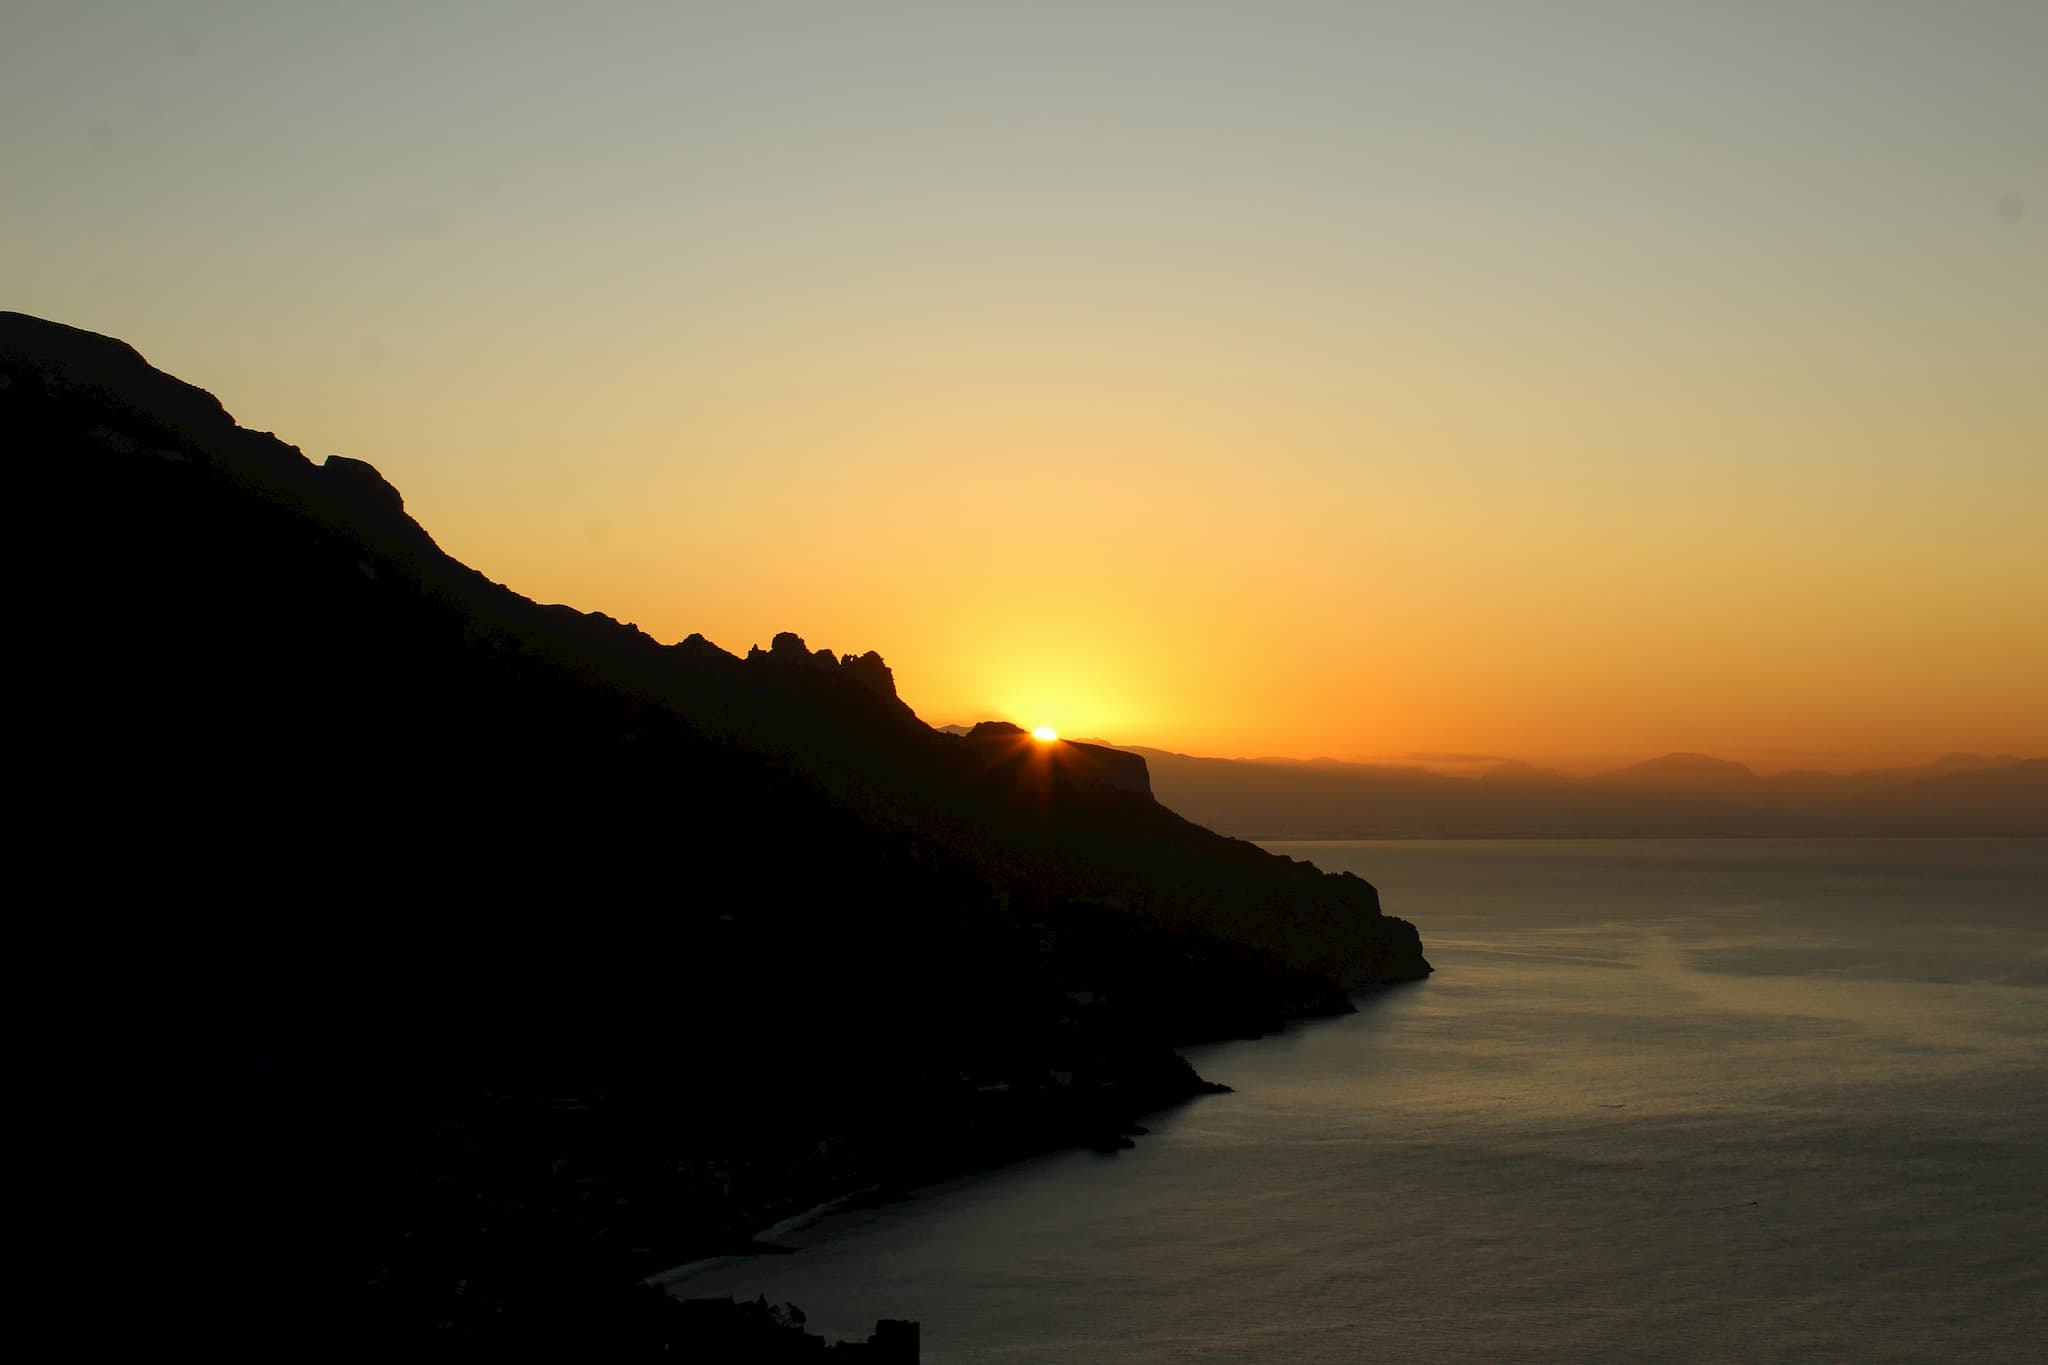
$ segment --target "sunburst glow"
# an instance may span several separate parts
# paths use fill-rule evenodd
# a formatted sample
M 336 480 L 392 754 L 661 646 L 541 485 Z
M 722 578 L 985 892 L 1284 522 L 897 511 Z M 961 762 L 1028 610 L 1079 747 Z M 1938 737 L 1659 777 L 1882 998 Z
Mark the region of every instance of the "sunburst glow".
M 1058 737 L 1057 731 L 1050 726 L 1039 726 L 1032 731 L 1033 737 L 1040 741 L 1055 741 Z

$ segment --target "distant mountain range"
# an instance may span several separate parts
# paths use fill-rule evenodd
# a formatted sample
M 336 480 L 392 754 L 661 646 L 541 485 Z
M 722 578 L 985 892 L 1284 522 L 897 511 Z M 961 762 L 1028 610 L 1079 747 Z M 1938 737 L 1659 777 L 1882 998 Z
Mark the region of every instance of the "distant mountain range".
M 1470 776 L 1449 776 L 1414 767 L 1323 761 L 1205 759 L 1147 747 L 1125 746 L 1146 759 L 1156 794 L 1177 811 L 1220 832 L 1251 839 L 1630 836 L 2048 836 L 2048 759 L 1952 754 L 1927 765 L 1837 774 L 1801 770 L 1761 776 L 1741 764 L 1701 754 L 1675 753 L 1594 776 L 1574 777 L 1514 762 Z

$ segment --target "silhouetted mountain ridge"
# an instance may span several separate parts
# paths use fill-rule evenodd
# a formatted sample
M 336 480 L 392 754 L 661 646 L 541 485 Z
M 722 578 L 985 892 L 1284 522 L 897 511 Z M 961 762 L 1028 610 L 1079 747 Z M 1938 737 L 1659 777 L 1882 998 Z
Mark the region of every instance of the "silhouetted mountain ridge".
M 165 1186 L 200 1192 L 186 1223 L 233 1230 L 219 1277 L 258 1336 L 323 1321 L 371 1346 L 439 1329 L 457 1344 L 589 1347 L 593 1310 L 636 1274 L 725 1245 L 811 1201 L 1078 1141 L 1116 1146 L 1130 1117 L 1205 1088 L 1170 1046 L 1347 1008 L 1346 990 L 1427 973 L 1413 927 L 1381 913 L 1372 887 L 1209 833 L 1153 800 L 1142 758 L 988 726 L 964 737 L 932 731 L 903 704 L 880 656 L 813 650 L 792 633 L 737 658 L 695 635 L 670 646 L 604 614 L 533 603 L 443 553 L 372 464 L 336 456 L 317 465 L 108 337 L 0 313 L 0 429 L 45 537 L 34 590 L 34 720 L 50 744 L 28 773 L 39 800 L 29 842 L 112 909 L 92 921 L 37 920 L 31 956 L 61 966 L 74 1083 L 130 1112 L 197 1114 Z M 106 1170 L 134 1163 L 127 1119 L 105 1124 Z

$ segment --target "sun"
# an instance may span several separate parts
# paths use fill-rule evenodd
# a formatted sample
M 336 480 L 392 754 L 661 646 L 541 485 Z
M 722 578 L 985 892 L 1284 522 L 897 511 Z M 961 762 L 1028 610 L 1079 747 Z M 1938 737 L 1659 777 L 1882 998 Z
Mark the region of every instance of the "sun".
M 1053 741 L 1058 739 L 1057 731 L 1053 728 L 1048 726 L 1039 726 L 1032 731 L 1033 737 L 1040 741 Z

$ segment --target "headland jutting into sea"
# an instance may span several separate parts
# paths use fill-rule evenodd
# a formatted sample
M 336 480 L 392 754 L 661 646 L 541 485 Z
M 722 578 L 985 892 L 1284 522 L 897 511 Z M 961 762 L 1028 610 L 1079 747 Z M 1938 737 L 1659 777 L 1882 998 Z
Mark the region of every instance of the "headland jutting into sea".
M 56 627 L 41 640 L 42 716 L 63 751 L 35 767 L 44 854 L 91 873 L 103 916 L 39 929 L 75 1003 L 78 1074 L 121 1074 L 169 1095 L 205 1079 L 207 1104 L 176 1109 L 208 1172 L 221 1332 L 245 1346 L 653 1351 L 689 1332 L 640 1281 L 669 1264 L 740 1247 L 774 1219 L 853 1189 L 911 1184 L 1064 1144 L 1126 1144 L 1134 1117 L 1210 1089 L 1172 1049 L 1349 1008 L 1347 992 L 1428 974 L 1415 928 L 1382 912 L 1372 886 L 1211 833 L 1157 804 L 1143 759 L 1092 745 L 1040 742 L 1003 723 L 941 734 L 903 705 L 881 657 L 813 650 L 792 633 L 738 658 L 695 636 L 669 646 L 603 614 L 533 603 L 443 553 L 373 466 L 336 455 L 317 465 L 275 436 L 241 429 L 210 394 L 154 369 L 123 342 L 19 314 L 0 314 L 0 430 L 55 523 L 38 596 Z M 127 1113 L 140 1095 L 105 1085 L 94 1101 Z

